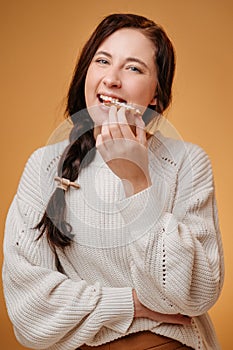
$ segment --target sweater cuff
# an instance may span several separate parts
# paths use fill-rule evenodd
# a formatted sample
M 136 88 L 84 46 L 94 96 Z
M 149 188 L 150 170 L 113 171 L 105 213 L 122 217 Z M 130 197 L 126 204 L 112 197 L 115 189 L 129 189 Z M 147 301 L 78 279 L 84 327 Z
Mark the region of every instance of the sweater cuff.
M 126 333 L 132 322 L 134 317 L 134 305 L 132 291 L 131 287 L 121 288 L 112 288 L 102 287 L 102 296 L 100 301 L 97 307 L 99 310 L 102 321 L 105 326 L 115 331 L 123 334 Z
M 165 203 L 164 199 L 159 198 L 158 194 L 156 192 L 156 186 L 152 185 L 146 189 L 130 197 L 128 197 L 117 203 L 117 206 L 121 214 L 128 229 L 134 236 L 134 238 L 137 238 L 143 234 L 148 232 L 149 230 L 160 222 L 162 213 L 164 213 Z

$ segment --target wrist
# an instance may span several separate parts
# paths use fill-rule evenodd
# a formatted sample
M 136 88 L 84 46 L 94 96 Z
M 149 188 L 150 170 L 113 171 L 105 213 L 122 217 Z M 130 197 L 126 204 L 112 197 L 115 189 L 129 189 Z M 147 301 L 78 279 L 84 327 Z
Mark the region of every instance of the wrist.
M 143 317 L 143 308 L 144 308 L 142 304 L 140 302 L 138 298 L 135 290 L 133 290 L 133 294 L 134 308 L 134 318 Z
M 122 182 L 126 196 L 128 197 L 138 193 L 146 189 L 152 185 L 152 184 L 151 180 L 149 176 L 147 177 L 145 176 L 139 179 L 140 178 L 138 178 L 130 180 L 126 179 L 122 179 Z

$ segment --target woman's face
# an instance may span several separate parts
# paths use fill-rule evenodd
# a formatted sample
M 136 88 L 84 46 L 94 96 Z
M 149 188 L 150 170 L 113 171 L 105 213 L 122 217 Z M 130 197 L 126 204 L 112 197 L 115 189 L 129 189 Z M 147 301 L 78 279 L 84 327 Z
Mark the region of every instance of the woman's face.
M 157 77 L 155 63 L 155 48 L 152 42 L 143 34 L 138 30 L 134 29 L 124 28 L 115 32 L 104 40 L 97 50 L 89 66 L 85 82 L 85 92 L 86 104 L 90 114 L 96 125 L 101 125 L 108 117 L 109 108 L 103 104 L 103 99 L 113 98 L 123 102 L 131 104 L 145 108 L 149 105 L 156 105 L 155 95 L 157 83 Z M 128 122 L 133 124 L 133 115 L 128 116 Z

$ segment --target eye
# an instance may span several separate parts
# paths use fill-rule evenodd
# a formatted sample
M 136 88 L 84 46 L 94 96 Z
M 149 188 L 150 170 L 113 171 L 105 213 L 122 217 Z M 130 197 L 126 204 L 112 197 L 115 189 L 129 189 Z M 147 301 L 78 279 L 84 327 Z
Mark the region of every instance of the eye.
M 142 70 L 139 68 L 135 66 L 128 66 L 127 69 L 134 72 L 138 73 L 142 73 Z
M 96 62 L 102 65 L 105 65 L 109 63 L 108 60 L 107 60 L 103 58 L 98 58 L 97 60 L 96 58 Z
M 127 69 L 134 71 L 132 72 L 137 72 L 141 73 L 140 69 L 139 69 L 136 67 L 132 66 Z

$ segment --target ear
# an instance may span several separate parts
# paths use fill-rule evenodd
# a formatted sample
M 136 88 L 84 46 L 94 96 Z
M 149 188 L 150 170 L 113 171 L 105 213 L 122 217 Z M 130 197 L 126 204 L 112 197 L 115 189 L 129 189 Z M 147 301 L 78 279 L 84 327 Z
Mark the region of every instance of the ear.
M 154 96 L 151 101 L 150 104 L 151 105 L 157 105 L 157 96 Z

